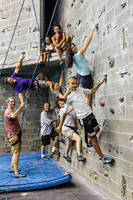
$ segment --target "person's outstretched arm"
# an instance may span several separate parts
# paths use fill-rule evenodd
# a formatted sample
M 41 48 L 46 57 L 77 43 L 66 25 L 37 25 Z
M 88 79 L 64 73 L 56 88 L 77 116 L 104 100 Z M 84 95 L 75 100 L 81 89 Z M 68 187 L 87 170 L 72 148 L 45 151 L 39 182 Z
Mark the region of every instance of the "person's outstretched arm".
M 19 72 L 22 62 L 24 58 L 24 57 L 23 53 L 20 57 L 14 72 L 17 73 Z
M 58 127 L 55 129 L 57 133 L 60 133 L 62 129 L 63 124 L 67 115 L 66 113 L 63 113 L 63 115 L 61 119 L 60 118 L 60 123 Z
M 105 75 L 103 79 L 101 80 L 103 81 L 100 81 L 98 85 L 94 86 L 91 90 L 91 93 L 94 94 L 95 94 L 95 93 L 104 82 L 105 80 L 106 82 L 107 78 Z
M 60 77 L 59 83 L 59 87 L 61 87 L 63 82 L 63 79 L 64 73 L 63 71 Z
M 22 110 L 24 107 L 25 109 L 25 104 L 21 104 L 17 110 L 13 113 L 12 113 L 10 117 L 13 119 L 17 117 Z
M 61 98 L 65 100 L 67 97 L 70 91 L 70 89 L 68 87 L 64 95 L 61 93 L 59 93 L 59 98 Z
M 96 23 L 89 35 L 85 44 L 81 50 L 80 51 L 81 54 L 85 54 L 84 53 L 89 45 L 92 39 L 93 35 L 93 34 L 95 30 L 98 26 Z

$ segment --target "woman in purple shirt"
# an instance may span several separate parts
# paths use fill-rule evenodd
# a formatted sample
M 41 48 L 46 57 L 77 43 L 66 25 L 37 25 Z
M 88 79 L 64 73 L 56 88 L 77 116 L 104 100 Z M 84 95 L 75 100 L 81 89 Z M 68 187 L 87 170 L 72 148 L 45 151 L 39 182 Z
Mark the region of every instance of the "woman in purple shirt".
M 51 81 L 48 81 L 48 79 L 44 74 L 43 72 L 39 73 L 35 79 L 33 81 L 29 79 L 25 79 L 18 77 L 18 73 L 20 69 L 22 62 L 24 58 L 24 54 L 22 54 L 20 58 L 13 74 L 9 77 L 8 77 L 5 79 L 6 83 L 10 84 L 13 89 L 15 90 L 19 97 L 21 105 L 22 104 L 24 103 L 24 99 L 22 94 L 23 90 L 34 89 L 38 89 L 40 87 L 47 87 L 51 85 Z

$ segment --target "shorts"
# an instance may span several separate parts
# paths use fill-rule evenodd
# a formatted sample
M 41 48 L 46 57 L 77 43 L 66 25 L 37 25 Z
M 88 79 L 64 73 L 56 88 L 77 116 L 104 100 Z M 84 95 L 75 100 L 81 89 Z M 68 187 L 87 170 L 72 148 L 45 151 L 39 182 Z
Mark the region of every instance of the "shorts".
M 10 143 L 12 147 L 11 148 L 12 153 L 20 153 L 21 151 L 21 142 L 18 135 L 14 134 L 14 135 L 9 138 L 8 138 Z
M 79 81 L 79 85 L 83 88 L 90 89 L 92 89 L 93 85 L 93 80 L 91 74 L 89 75 L 83 76 L 77 73 L 75 76 L 78 80 Z
M 71 139 L 72 138 L 74 133 L 75 133 L 77 132 L 73 129 L 69 127 L 63 127 L 62 132 L 62 133 L 66 138 Z
M 55 130 L 54 129 L 50 135 L 44 135 L 46 136 L 42 135 L 41 138 L 42 146 L 46 146 L 50 144 L 50 138 L 52 138 L 54 140 L 55 137 L 58 136 L 59 136 L 58 133 L 57 134 Z
M 96 136 L 100 129 L 97 121 L 94 115 L 93 114 L 92 112 L 90 115 L 83 119 L 82 119 L 85 132 L 85 142 L 88 143 L 88 138 L 92 138 L 92 137 Z

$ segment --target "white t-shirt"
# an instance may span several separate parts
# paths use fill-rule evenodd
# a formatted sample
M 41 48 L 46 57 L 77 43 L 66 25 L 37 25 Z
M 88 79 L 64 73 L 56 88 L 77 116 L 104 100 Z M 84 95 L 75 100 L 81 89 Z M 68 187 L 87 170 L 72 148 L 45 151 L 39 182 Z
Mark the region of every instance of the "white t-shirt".
M 87 94 L 91 94 L 91 90 L 90 89 L 86 89 L 79 87 L 78 87 L 76 91 L 71 91 L 70 95 L 68 95 L 65 109 L 64 111 L 65 113 L 68 112 L 68 108 L 71 104 L 76 112 L 76 116 L 77 114 L 78 119 L 82 119 L 86 117 L 92 113 L 92 111 L 87 101 L 86 93 Z

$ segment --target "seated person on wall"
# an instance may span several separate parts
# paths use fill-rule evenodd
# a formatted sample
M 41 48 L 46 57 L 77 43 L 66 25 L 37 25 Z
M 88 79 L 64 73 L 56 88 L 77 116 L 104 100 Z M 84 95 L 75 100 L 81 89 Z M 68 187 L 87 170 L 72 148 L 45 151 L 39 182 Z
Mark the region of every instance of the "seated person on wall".
M 78 161 L 80 161 L 84 162 L 86 160 L 81 154 L 81 141 L 82 141 L 80 136 L 77 134 L 76 127 L 77 119 L 76 114 L 72 106 L 71 105 L 68 109 L 68 110 L 65 121 L 64 122 L 62 129 L 62 134 L 67 138 L 67 142 L 66 149 L 64 157 L 68 162 L 71 162 L 71 159 L 68 154 L 69 154 L 70 147 L 70 143 L 71 145 L 72 141 L 75 141 L 76 142 L 76 146 L 78 158 Z M 59 98 L 56 102 L 58 107 L 60 108 L 60 114 L 59 112 L 60 118 L 62 118 L 63 114 L 65 111 L 65 105 L 66 107 L 64 99 Z
M 8 138 L 10 143 L 12 147 L 12 152 L 13 156 L 12 157 L 10 173 L 14 173 L 15 174 L 14 177 L 17 178 L 22 178 L 26 176 L 26 175 L 19 173 L 18 167 L 19 157 L 21 149 L 21 132 L 20 125 L 18 121 L 18 115 L 21 113 L 22 109 L 26 106 L 23 104 L 22 103 L 16 111 L 14 110 L 15 106 L 15 98 L 13 97 L 11 97 L 7 99 L 8 108 L 6 110 L 4 114 L 5 127 L 8 134 Z
M 62 55 L 61 51 L 65 50 L 66 48 L 67 43 L 70 41 L 70 36 L 66 36 L 66 33 L 65 32 L 61 32 L 61 27 L 60 25 L 56 23 L 56 24 L 53 25 L 53 30 L 55 34 L 52 36 L 52 40 L 54 45 L 55 50 L 57 53 L 60 63 L 61 65 L 62 63 Z
M 45 42 L 43 50 L 41 53 L 40 59 L 41 57 L 41 63 L 46 63 L 47 58 L 53 51 L 54 53 L 54 46 L 52 42 L 50 37 L 48 35 L 45 40 Z
M 70 77 L 68 83 L 69 87 L 71 91 L 70 95 L 68 95 L 65 109 L 61 120 L 60 118 L 60 123 L 58 127 L 56 129 L 57 132 L 60 133 L 62 129 L 62 126 L 69 110 L 68 110 L 71 105 L 74 109 L 79 120 L 81 119 L 83 121 L 83 125 L 85 132 L 85 141 L 87 145 L 89 141 L 90 142 L 91 142 L 96 152 L 102 160 L 102 163 L 105 164 L 107 163 L 108 164 L 112 162 L 113 160 L 104 156 L 101 150 L 97 140 L 97 134 L 100 130 L 99 126 L 95 117 L 87 101 L 86 93 L 87 94 L 95 94 L 95 93 L 98 89 L 104 82 L 106 79 L 106 77 L 104 77 L 102 81 L 91 89 L 86 89 L 79 87 L 78 86 L 78 80 L 74 77 Z
M 14 72 L 10 77 L 6 77 L 5 82 L 11 85 L 11 87 L 15 90 L 19 97 L 21 105 L 22 104 L 24 103 L 24 100 L 22 92 L 25 90 L 32 89 L 30 90 L 38 89 L 39 87 L 43 88 L 41 87 L 46 87 L 50 86 L 51 82 L 47 80 L 49 79 L 43 74 L 45 73 L 41 72 L 34 78 L 34 80 L 29 79 L 25 79 L 18 77 L 18 73 L 22 64 L 22 62 L 24 58 L 24 54 L 23 53 L 20 57 L 20 58 Z
M 47 102 L 45 103 L 44 104 L 44 109 L 41 113 L 41 119 L 40 117 L 41 125 L 41 130 L 40 132 L 42 145 L 41 146 L 41 158 L 44 160 L 48 160 L 48 158 L 44 155 L 45 147 L 50 144 L 50 139 L 51 137 L 54 141 L 52 149 L 51 156 L 56 152 L 57 152 L 57 150 L 56 146 L 58 142 L 59 135 L 54 129 L 53 122 L 55 122 L 60 119 L 58 118 L 53 118 L 53 114 L 54 110 L 50 108 L 50 104 Z

